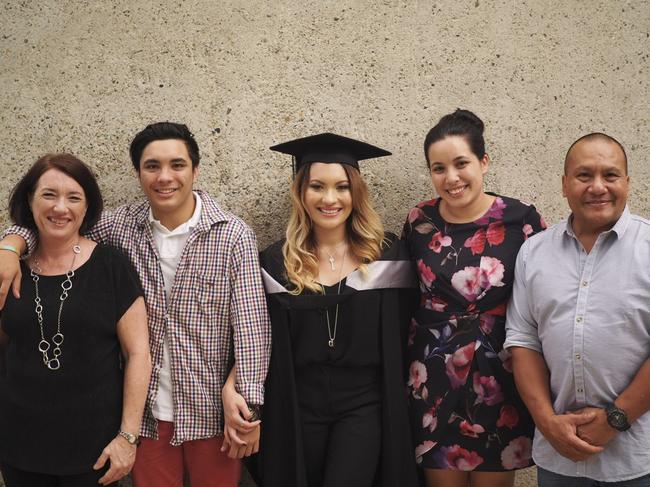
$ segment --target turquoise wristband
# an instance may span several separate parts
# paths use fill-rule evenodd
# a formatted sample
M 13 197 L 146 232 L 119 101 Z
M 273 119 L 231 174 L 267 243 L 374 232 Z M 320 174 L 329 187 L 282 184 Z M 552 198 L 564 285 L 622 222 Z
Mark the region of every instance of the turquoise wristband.
M 0 245 L 0 250 L 5 250 L 13 252 L 20 258 L 20 254 L 18 250 L 13 246 L 9 245 Z

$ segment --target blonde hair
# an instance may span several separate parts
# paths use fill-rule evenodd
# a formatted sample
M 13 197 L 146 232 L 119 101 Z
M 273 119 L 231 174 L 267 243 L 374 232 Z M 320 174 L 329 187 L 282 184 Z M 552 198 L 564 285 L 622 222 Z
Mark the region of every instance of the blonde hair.
M 286 240 L 283 246 L 284 265 L 288 281 L 295 286 L 291 293 L 300 294 L 306 289 L 316 292 L 322 292 L 322 288 L 316 281 L 318 274 L 318 261 L 316 243 L 312 228 L 313 224 L 304 204 L 304 195 L 309 182 L 311 163 L 307 163 L 299 169 L 294 179 L 291 189 L 292 208 L 286 232 Z M 346 223 L 346 233 L 349 252 L 361 262 L 360 271 L 365 272 L 365 265 L 380 258 L 384 242 L 384 230 L 380 218 L 370 204 L 368 189 L 358 170 L 346 164 L 342 164 L 349 180 L 352 199 L 352 211 Z

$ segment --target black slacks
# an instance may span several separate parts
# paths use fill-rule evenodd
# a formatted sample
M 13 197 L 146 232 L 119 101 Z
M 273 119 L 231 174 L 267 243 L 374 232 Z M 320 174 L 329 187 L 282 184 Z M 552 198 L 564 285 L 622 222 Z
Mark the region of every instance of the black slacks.
M 381 396 L 380 373 L 374 368 L 342 368 L 326 366 L 309 366 L 297 370 L 297 385 L 303 436 L 304 453 L 309 487 L 369 487 L 373 485 L 378 469 L 381 446 Z
M 52 475 L 30 472 L 14 468 L 5 464 L 0 467 L 6 487 L 97 487 L 99 478 L 101 478 L 107 470 L 107 468 L 103 468 L 98 471 L 92 471 L 88 473 L 76 475 Z M 118 483 L 111 483 L 109 487 L 117 487 Z

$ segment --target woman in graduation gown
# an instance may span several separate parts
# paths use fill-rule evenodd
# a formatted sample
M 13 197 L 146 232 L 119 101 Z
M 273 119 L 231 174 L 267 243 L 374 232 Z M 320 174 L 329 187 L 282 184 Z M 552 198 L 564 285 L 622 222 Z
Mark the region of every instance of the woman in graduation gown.
M 413 299 L 414 281 L 407 255 L 394 235 L 384 233 L 379 217 L 369 204 L 367 187 L 360 176 L 358 160 L 391 154 L 374 146 L 333 134 L 322 134 L 277 145 L 270 149 L 294 155 L 297 172 L 291 189 L 292 209 L 285 240 L 273 244 L 260 254 L 273 331 L 272 354 L 266 386 L 260 453 L 254 460 L 257 480 L 263 486 L 329 487 L 398 486 L 417 485 L 415 464 L 410 444 L 404 377 L 403 351 Z

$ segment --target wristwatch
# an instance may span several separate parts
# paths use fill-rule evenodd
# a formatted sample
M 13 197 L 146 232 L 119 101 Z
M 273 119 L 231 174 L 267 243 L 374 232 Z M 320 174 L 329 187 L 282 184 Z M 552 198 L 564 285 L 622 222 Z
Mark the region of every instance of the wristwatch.
M 605 410 L 608 422 L 611 427 L 619 431 L 625 431 L 629 429 L 630 425 L 628 422 L 627 413 L 623 410 L 617 407 L 614 403 L 611 403 L 606 406 Z
M 253 422 L 261 419 L 262 410 L 262 406 L 257 404 L 250 404 L 248 407 L 250 414 L 249 418 L 246 421 Z
M 132 445 L 138 445 L 140 442 L 139 436 L 133 434 L 122 430 L 119 430 L 117 434 L 127 440 L 127 442 L 131 444 Z

